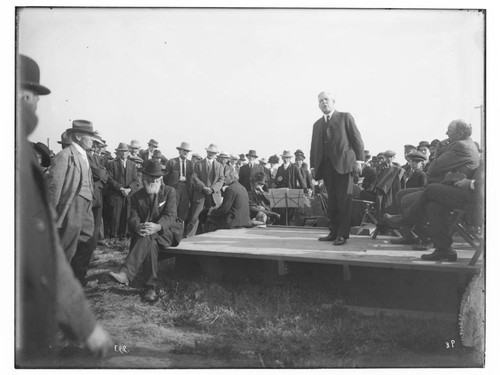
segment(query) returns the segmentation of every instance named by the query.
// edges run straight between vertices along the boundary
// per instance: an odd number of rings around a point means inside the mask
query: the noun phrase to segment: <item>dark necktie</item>
[[[181,163],[181,176],[184,177],[185,177],[185,160],[182,160]]]

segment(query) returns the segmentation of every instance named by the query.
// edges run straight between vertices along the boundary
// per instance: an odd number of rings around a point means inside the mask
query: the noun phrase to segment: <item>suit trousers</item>
[[[112,197],[110,209],[110,238],[115,238],[118,236],[125,236],[127,232],[127,226],[128,214],[129,206],[128,197],[122,196],[120,197],[116,196]]]
[[[71,205],[59,231],[61,242],[67,259],[71,266],[76,277],[82,285],[85,285],[85,279],[89,264],[97,242],[94,237],[94,218],[92,210],[92,202],[80,196],[76,196]]]
[[[123,266],[121,271],[125,272],[129,280],[132,281],[138,272],[142,264],[143,268],[145,285],[155,287],[157,281],[158,265],[158,256],[159,246],[157,241],[159,236],[156,232],[155,234],[143,237],[138,236],[132,241],[133,245],[131,248]]]
[[[185,221],[188,216],[190,205],[190,199],[188,187],[186,182],[179,182],[175,187],[176,192],[177,204],[177,215],[181,220]]]
[[[329,159],[323,159],[321,165],[323,178],[328,194],[328,211],[330,222],[330,232],[335,236],[339,235],[349,239],[352,207],[352,194],[348,193],[352,190],[353,178],[351,173],[343,174],[339,174],[334,168]]]
[[[449,233],[451,224],[449,214],[451,210],[463,208],[469,196],[469,191],[453,186],[435,183],[427,186],[413,205],[406,215],[407,220],[413,223],[418,223],[427,220],[429,223],[429,230],[432,242],[435,248],[444,249],[448,248],[454,242]]]
[[[211,208],[213,200],[211,196],[207,195],[207,196],[196,199],[191,202],[190,212],[188,222],[185,229],[185,237],[189,238],[196,235],[199,223],[199,216],[201,212],[202,212],[204,208]]]

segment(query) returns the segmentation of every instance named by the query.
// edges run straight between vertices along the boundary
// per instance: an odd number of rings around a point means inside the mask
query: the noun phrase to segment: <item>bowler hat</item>
[[[180,150],[191,151],[191,147],[189,143],[185,142],[181,142],[180,146],[175,148],[178,150]]]
[[[142,172],[144,174],[148,175],[152,177],[159,177],[164,176],[165,172],[162,171],[162,167],[160,163],[158,161],[149,159],[151,160],[148,160],[144,163],[143,168],[138,168],[138,171]]]
[[[217,145],[213,144],[210,144],[206,150],[207,152],[218,153],[218,149]]]
[[[258,158],[257,154],[255,150],[249,150],[249,152],[244,156],[249,157],[251,157]]]
[[[129,147],[129,148],[134,149],[139,149],[141,148],[140,143],[138,140],[131,140]]]
[[[411,160],[420,161],[425,161],[426,159],[426,157],[422,152],[418,151],[413,151],[408,154],[407,153],[407,157]]]
[[[57,143],[64,145],[70,145],[72,142],[70,136],[67,131],[64,131],[61,135],[61,141],[57,141]]]
[[[287,157],[291,158],[292,156],[292,155],[291,151],[287,150],[285,150],[282,152],[284,153],[279,156],[283,157]]]
[[[51,163],[50,152],[49,148],[43,143],[41,142],[36,142],[38,143],[33,143],[33,148],[34,146],[35,151],[41,155],[41,164],[44,168],[49,167]]]
[[[148,145],[150,145],[158,147],[159,144],[157,143],[159,142],[153,139],[151,139],[148,143]]]
[[[72,128],[65,130],[69,133],[77,132],[80,133],[84,133],[89,134],[93,136],[95,135],[95,131],[93,129],[93,125],[90,121],[84,120],[74,120],[72,123]]]
[[[391,150],[388,150],[386,151],[382,154],[386,157],[394,157],[396,154],[397,153]]]
[[[269,157],[268,163],[273,164],[277,164],[279,163],[279,159],[277,155],[271,155],[273,156]]]
[[[116,151],[129,151],[129,149],[126,143],[125,142],[121,142],[115,150]]]
[[[305,158],[304,152],[302,150],[298,149],[297,149],[294,154],[297,157],[302,157],[302,160],[306,159]]]
[[[20,86],[25,89],[27,89],[34,92],[38,95],[46,95],[51,92],[48,88],[40,84],[40,70],[38,64],[32,59],[24,55],[19,55],[19,76]]]

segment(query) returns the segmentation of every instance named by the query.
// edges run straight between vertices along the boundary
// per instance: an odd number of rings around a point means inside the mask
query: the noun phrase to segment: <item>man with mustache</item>
[[[158,255],[159,250],[178,245],[182,237],[183,226],[181,221],[177,219],[177,205],[175,188],[162,184],[164,173],[159,162],[151,159],[144,163],[144,168],[139,170],[143,177],[143,188],[131,196],[130,203],[131,213],[128,221],[129,229],[132,235],[129,253],[119,273],[110,272],[110,276],[120,283],[127,285],[133,280],[142,264],[143,268],[146,291],[143,297],[146,302],[155,302],[158,298],[156,290],[157,285]]]

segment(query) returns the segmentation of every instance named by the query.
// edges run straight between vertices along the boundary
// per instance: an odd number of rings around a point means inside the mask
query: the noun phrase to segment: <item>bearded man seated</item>
[[[127,285],[133,280],[142,264],[143,268],[146,291],[143,298],[150,303],[158,299],[157,290],[158,254],[159,250],[178,245],[182,237],[182,223],[177,217],[177,206],[175,189],[162,183],[164,173],[159,162],[155,160],[149,160],[144,163],[144,168],[139,170],[142,174],[144,187],[131,196],[131,211],[128,221],[129,229],[132,235],[129,253],[119,273],[110,272],[110,276],[120,283]]]

